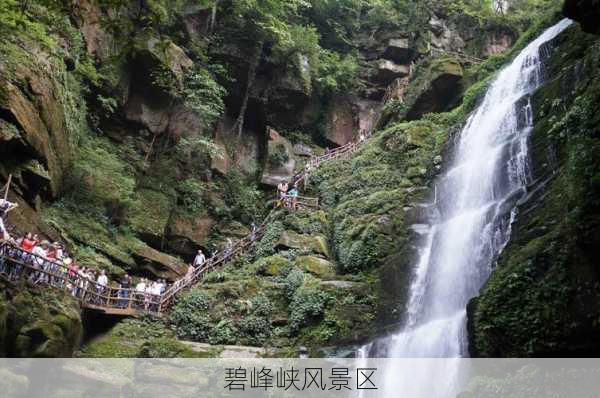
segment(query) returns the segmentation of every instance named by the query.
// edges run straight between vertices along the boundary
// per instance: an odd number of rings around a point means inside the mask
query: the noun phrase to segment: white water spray
[[[531,106],[528,96],[541,84],[543,75],[539,48],[568,27],[572,21],[564,20],[546,31],[522,51],[511,64],[501,71],[488,90],[483,102],[469,118],[454,147],[448,170],[436,182],[435,216],[430,219],[428,228],[419,227],[422,238],[408,301],[405,324],[399,332],[383,341],[385,356],[396,358],[458,358],[468,356],[466,332],[466,308],[468,301],[476,295],[491,273],[494,261],[509,239],[511,222],[515,215],[515,201],[524,194],[530,178],[527,144],[533,121]],[[389,369],[385,376],[387,396],[397,396],[397,392],[409,397],[453,397],[460,386],[462,369],[453,361],[445,361],[428,369]]]

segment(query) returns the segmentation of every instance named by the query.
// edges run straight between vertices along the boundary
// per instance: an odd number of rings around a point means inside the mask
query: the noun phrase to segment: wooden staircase
[[[50,261],[6,242],[0,243],[0,275],[17,286],[25,284],[38,287],[46,287],[65,292],[80,302],[81,307],[116,316],[135,316],[148,315],[156,317],[163,317],[178,295],[200,282],[210,273],[218,270],[238,256],[250,251],[264,235],[273,215],[272,211],[255,231],[237,242],[228,250],[223,251],[213,256],[191,274],[176,281],[161,294],[157,295],[137,291],[133,288],[125,289],[101,285],[71,270],[61,262]],[[293,177],[292,182],[296,184],[306,180],[308,175],[322,164],[329,161],[349,158],[367,139],[357,142],[353,142],[329,151],[324,155],[312,157],[303,170]],[[297,199],[297,209],[315,210],[319,208],[319,198],[299,197]]]

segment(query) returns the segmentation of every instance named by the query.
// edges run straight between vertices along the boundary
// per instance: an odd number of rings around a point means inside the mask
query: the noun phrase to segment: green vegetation
[[[600,223],[598,193],[598,152],[600,148],[597,135],[600,76],[598,65],[600,54],[597,47],[590,45],[598,39],[580,32],[579,27],[573,27],[560,37],[547,71],[553,77],[532,98],[536,126],[532,134],[532,160],[536,176],[554,176],[543,183],[543,198],[534,197],[523,207],[515,235],[499,259],[498,267],[476,301],[470,307],[472,346],[473,354],[480,356],[555,356],[596,350],[598,345],[597,339],[580,337],[597,335],[599,314],[596,307],[586,304],[599,301],[600,291],[592,252]]]
[[[331,98],[379,99],[386,87],[376,81],[377,61],[390,38],[406,37],[415,51],[415,65],[405,97],[387,104],[376,136],[351,159],[325,164],[310,176],[307,195],[320,197],[323,207],[320,211],[291,213],[284,209],[276,211],[255,252],[206,277],[202,284],[179,298],[166,321],[130,320],[118,323],[109,333],[87,344],[78,355],[131,357],[216,356],[219,349],[197,352],[177,339],[214,344],[240,344],[281,348],[285,354],[300,344],[310,346],[317,356],[321,347],[357,344],[400,319],[400,310],[408,284],[413,243],[410,227],[416,217],[415,205],[429,197],[428,183],[439,170],[448,136],[476,106],[494,73],[557,15],[537,16],[556,2],[540,0],[514,0],[512,12],[495,12],[490,1],[468,0],[240,0],[148,1],[102,0],[85,5],[64,0],[4,0],[0,6],[0,143],[8,160],[0,165],[0,175],[19,172],[18,191],[69,246],[81,265],[105,268],[113,279],[126,271],[140,278],[157,266],[150,257],[159,250],[188,261],[198,248],[219,248],[225,238],[243,236],[251,222],[259,224],[267,214],[271,190],[260,185],[263,169],[295,160],[300,166],[308,157],[286,143],[269,146],[264,131],[269,125],[294,143],[303,143],[317,153],[327,144],[322,133],[335,116],[328,113]],[[597,116],[591,111],[598,102],[589,88],[576,87],[577,98],[569,98],[566,92],[545,92],[554,101],[537,103],[544,128],[570,171],[549,194],[567,200],[567,211],[554,200],[550,212],[566,215],[566,222],[506,253],[511,256],[481,301],[478,319],[486,331],[512,329],[528,355],[551,346],[570,330],[547,318],[563,316],[566,299],[575,293],[569,270],[574,258],[557,244],[568,231],[591,239],[594,223],[575,223],[597,204],[590,194],[597,185],[593,128]],[[31,295],[19,298],[21,307],[41,307],[25,314],[14,354],[69,356],[80,337],[80,321],[68,298]],[[481,58],[492,34],[515,36],[532,25],[513,50],[468,69],[451,57],[430,58],[429,51],[437,18],[463,45],[460,50]],[[427,114],[410,123],[404,120],[414,102],[438,77],[451,72],[462,78],[452,101],[437,109],[455,108],[451,112]],[[540,289],[534,267],[541,257],[559,259]],[[534,336],[530,325],[550,324],[556,333],[549,338]],[[501,293],[506,290],[517,297],[524,288],[530,291],[521,308]],[[37,332],[56,342],[43,349],[30,342]],[[482,353],[492,352],[489,334],[482,332],[477,336]],[[0,303],[0,331],[7,328],[8,301]],[[21,117],[11,116],[10,103],[24,104]],[[584,50],[563,49],[568,58],[583,58]],[[514,325],[519,316],[528,319],[529,325]],[[357,102],[351,110],[352,116],[359,113]]]

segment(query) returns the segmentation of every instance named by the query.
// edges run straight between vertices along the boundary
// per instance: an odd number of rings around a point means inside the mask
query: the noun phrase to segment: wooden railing
[[[159,295],[138,291],[134,288],[124,288],[109,286],[103,286],[59,262],[41,257],[7,242],[0,243],[0,275],[12,282],[22,282],[37,286],[46,286],[69,294],[80,302],[82,307],[103,311],[108,314],[129,316],[147,314],[155,316],[162,316],[174,302],[177,295],[201,281],[210,273],[220,269],[237,256],[253,248],[264,235],[273,213],[272,211],[259,226],[247,236],[219,253],[208,259],[191,274],[179,279],[169,286]],[[332,150],[323,155],[311,158],[304,169],[293,177],[293,183],[298,183],[304,180],[308,174],[323,163],[332,160],[349,158],[366,140],[366,136],[363,140],[350,143]],[[319,208],[319,198],[296,196],[297,209],[305,208],[314,210]]]
[[[80,301],[83,307],[102,309],[107,313],[127,315],[133,315],[139,313],[159,314],[160,296],[142,292],[138,292],[134,289],[126,289],[108,286],[103,286],[91,280],[61,263],[56,261],[51,261],[6,242],[0,245],[0,274],[12,282],[18,282],[22,281],[31,285],[45,286],[64,291]]]

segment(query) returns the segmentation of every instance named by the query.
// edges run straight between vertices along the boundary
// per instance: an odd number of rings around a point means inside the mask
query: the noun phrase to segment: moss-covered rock
[[[135,192],[136,200],[136,206],[132,209],[129,222],[133,230],[140,235],[142,239],[154,245],[159,246],[168,224],[173,206],[171,198],[163,193],[155,190],[147,189],[141,189]]]
[[[61,292],[47,291],[39,292],[30,290],[26,288],[17,290],[10,289],[5,290],[5,294],[15,294],[3,302],[3,331],[2,348],[6,356],[29,357],[70,357],[80,344],[83,334],[83,327],[78,303],[69,296]]]
[[[296,249],[309,253],[314,253],[322,255],[328,258],[330,255],[326,237],[319,235],[307,235],[299,234],[293,231],[285,231],[280,237],[275,246],[283,248]]]
[[[600,144],[598,140],[600,79],[598,38],[584,34],[574,25],[547,47],[546,71],[552,78],[532,97],[535,125],[531,138],[533,183],[528,200],[521,204],[511,240],[499,259],[497,269],[482,290],[480,296],[469,304],[470,351],[476,356],[576,356],[599,350],[600,288],[595,254],[600,234],[600,208],[598,204],[598,177]]]
[[[215,356],[217,352],[198,352],[182,342],[178,341],[165,324],[147,319],[141,320],[129,319],[117,324],[105,334],[84,345],[76,354],[77,357],[98,358],[169,358],[177,357],[192,358],[202,358]]]
[[[261,258],[257,263],[258,272],[265,275],[270,276],[280,276],[287,272],[292,265],[291,261],[280,255],[268,256],[270,257]]]
[[[321,258],[313,256],[302,256],[297,258],[295,262],[296,266],[317,277],[321,279],[325,279],[332,278],[335,274],[335,266],[330,262]]]

